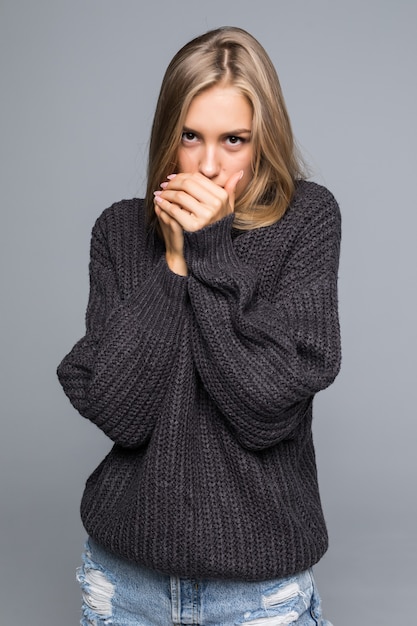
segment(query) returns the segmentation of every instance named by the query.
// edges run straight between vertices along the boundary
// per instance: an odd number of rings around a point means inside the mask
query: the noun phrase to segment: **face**
[[[252,178],[252,158],[253,154],[252,131],[252,108],[248,100],[234,87],[227,87],[215,86],[198,95],[193,99],[186,116],[181,142],[177,155],[178,167],[179,172],[195,173],[199,172],[223,187],[231,175],[243,170],[244,174],[237,186],[236,197],[243,191]]]

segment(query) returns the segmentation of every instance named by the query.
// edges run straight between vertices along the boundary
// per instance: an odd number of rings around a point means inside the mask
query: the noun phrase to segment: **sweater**
[[[340,338],[337,307],[337,279],[340,243],[340,211],[330,191],[312,182],[299,181],[293,200],[282,218],[273,225],[244,232],[233,229],[233,214],[196,232],[185,232],[184,253],[189,271],[187,278],[173,273],[167,266],[163,241],[146,226],[144,202],[139,199],[124,200],[105,210],[95,223],[91,238],[90,292],[86,316],[86,332],[58,367],[58,377],[73,406],[113,441],[112,449],[86,482],[80,511],[85,530],[94,540],[117,555],[166,574],[195,578],[217,578],[253,581],[285,576],[305,570],[318,561],[327,549],[328,538],[320,500],[311,425],[313,395],[333,381],[340,368]]]

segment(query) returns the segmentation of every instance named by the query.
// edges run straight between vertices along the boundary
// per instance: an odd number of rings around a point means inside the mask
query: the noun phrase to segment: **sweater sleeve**
[[[163,256],[157,263],[152,272],[133,294],[123,300],[119,283],[120,279],[110,252],[106,233],[105,222],[99,218],[92,232],[90,264],[90,291],[86,317],[86,333],[58,366],[58,377],[66,394],[75,408],[94,423],[117,444],[127,447],[141,446],[150,436],[169,388],[180,335],[184,324],[187,293],[185,279],[174,274],[169,270]]]
[[[227,218],[199,232],[187,234],[187,259],[190,269],[189,292],[197,330],[193,335],[194,358],[205,388],[231,425],[238,439],[244,447],[256,450],[268,448],[289,437],[302,420],[316,392],[328,386],[338,373],[340,365],[340,338],[337,305],[337,278],[340,242],[340,213],[334,198],[329,192],[321,204],[302,225],[283,266],[276,276],[273,297],[266,299],[259,294],[259,270],[239,259],[234,249],[231,236],[232,217]]]

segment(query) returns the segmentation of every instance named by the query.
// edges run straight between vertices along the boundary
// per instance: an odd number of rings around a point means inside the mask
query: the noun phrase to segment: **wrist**
[[[165,256],[167,264],[170,270],[174,273],[183,276],[188,276],[188,268],[185,259],[182,255],[174,254],[167,251]]]

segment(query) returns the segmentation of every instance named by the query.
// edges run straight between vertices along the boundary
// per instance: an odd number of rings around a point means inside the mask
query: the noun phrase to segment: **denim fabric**
[[[207,626],[276,626],[293,624],[297,626],[333,626],[322,618],[320,601],[311,570],[290,577],[258,582],[244,582],[228,580],[199,580],[163,575],[115,556],[89,539],[83,555],[83,565],[76,571],[83,593],[81,626],[115,625],[120,626],[180,626],[184,625]]]

